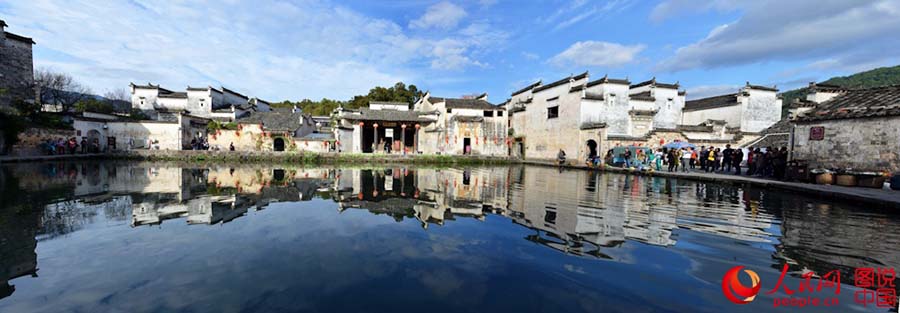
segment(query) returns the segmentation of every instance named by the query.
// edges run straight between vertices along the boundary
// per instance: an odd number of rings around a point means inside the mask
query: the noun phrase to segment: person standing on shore
[[[661,148],[659,150],[658,148],[654,154],[655,156],[656,169],[657,171],[661,171],[663,160],[664,156],[663,151]]]
[[[632,154],[631,152],[627,147],[623,155],[624,161],[624,167],[627,168],[631,166],[631,160]]]
[[[696,164],[698,160],[698,153],[694,147],[690,148],[690,156],[691,154],[690,162],[690,169],[693,170],[695,169]]]
[[[744,154],[742,149],[740,148],[739,148],[734,150],[732,157],[733,161],[733,166],[735,170],[735,171],[736,176],[741,174],[741,164]]]
[[[748,170],[747,173],[748,176],[753,175],[753,172],[755,168],[755,164],[754,163],[756,158],[756,154],[754,148],[750,147],[752,148],[748,148],[747,159]]]
[[[699,154],[700,167],[701,171],[705,171],[707,170],[708,162],[708,155],[709,151],[707,150],[705,146],[702,146],[700,151]]]
[[[691,152],[686,148],[682,148],[680,154],[681,152],[681,158],[680,163],[682,172],[688,172],[688,168],[689,164],[691,161]]]
[[[560,149],[557,156],[558,165],[561,166],[565,164],[566,158],[566,153],[563,151],[565,150]]]
[[[726,144],[726,148],[722,151],[722,170],[723,172],[727,172],[731,170],[732,164],[732,155],[735,151],[731,148],[730,144]]]

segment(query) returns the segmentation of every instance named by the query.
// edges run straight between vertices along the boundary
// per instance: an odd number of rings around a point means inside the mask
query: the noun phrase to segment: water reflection
[[[225,224],[270,207],[276,202],[303,202],[318,199],[334,202],[337,212],[359,211],[388,216],[398,222],[413,220],[428,232],[434,227],[451,227],[452,221],[466,219],[482,222],[490,218],[504,218],[526,230],[523,240],[575,257],[613,261],[625,264],[638,262],[633,248],[625,248],[630,241],[656,247],[694,247],[698,238],[723,240],[721,255],[751,246],[764,250],[774,259],[766,265],[776,270],[784,260],[798,270],[807,269],[822,273],[839,268],[849,279],[855,267],[900,267],[900,257],[891,250],[900,244],[900,233],[889,231],[900,226],[898,216],[771,191],[659,178],[578,171],[558,172],[554,169],[538,167],[481,167],[461,169],[434,169],[397,166],[364,169],[231,167],[192,168],[155,164],[58,163],[20,165],[2,168],[0,217],[0,299],[11,296],[16,289],[8,281],[24,276],[38,276],[37,246],[39,241],[53,240],[99,224],[126,224],[133,228],[162,227],[172,222],[207,225]]]

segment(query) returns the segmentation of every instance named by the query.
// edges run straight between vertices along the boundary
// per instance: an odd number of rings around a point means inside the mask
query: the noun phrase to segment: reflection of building
[[[5,206],[13,203],[0,203],[0,299],[10,296],[15,291],[15,287],[9,283],[10,280],[27,275],[36,275],[37,269],[37,255],[35,251],[37,244],[36,236],[41,222],[41,212],[37,210],[24,210],[20,212],[14,208]]]

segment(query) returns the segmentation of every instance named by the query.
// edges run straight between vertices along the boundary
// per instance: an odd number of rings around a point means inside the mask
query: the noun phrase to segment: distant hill
[[[892,67],[884,67],[862,72],[847,76],[834,77],[820,83],[835,85],[853,89],[879,87],[883,86],[900,84],[900,65]],[[787,91],[782,93],[784,99],[782,116],[786,116],[788,105],[796,98],[805,98],[807,91],[807,87]]]

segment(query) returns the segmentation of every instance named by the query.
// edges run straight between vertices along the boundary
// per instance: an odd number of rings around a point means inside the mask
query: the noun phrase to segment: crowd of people
[[[41,151],[42,151],[47,155],[60,155],[82,153],[80,154],[91,153],[96,153],[100,152],[98,139],[88,142],[86,138],[83,137],[80,142],[74,137],[70,137],[69,139],[59,138],[55,140],[51,139],[46,139],[38,145]]]
[[[786,147],[778,148],[769,147],[733,148],[728,144],[724,148],[712,146],[669,148],[664,147],[653,150],[645,148],[625,149],[617,156],[611,148],[604,159],[605,164],[640,170],[650,170],[661,171],[665,168],[669,172],[683,172],[700,171],[710,173],[732,173],[739,175],[755,176],[778,179],[784,179],[788,162],[788,152]],[[589,165],[595,166],[600,164],[600,159],[595,157],[587,160]]]

